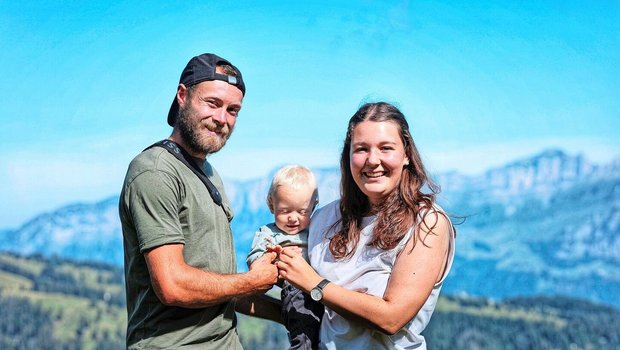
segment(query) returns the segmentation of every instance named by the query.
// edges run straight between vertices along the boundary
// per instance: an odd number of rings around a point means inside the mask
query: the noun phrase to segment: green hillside
[[[78,264],[58,259],[44,259],[40,257],[31,257],[27,258],[6,254],[0,254],[0,309],[4,317],[0,317],[0,349],[123,349],[126,318],[122,270],[105,265],[87,264]]]
[[[486,299],[458,297],[442,297],[425,333],[429,349],[500,349],[504,350],[523,349],[620,349],[620,311],[611,307],[599,305],[577,299],[556,296],[513,299],[498,303]]]
[[[70,262],[66,260],[37,257],[24,257],[0,252],[0,316],[0,349],[123,349],[126,319],[122,269],[106,265]],[[563,297],[543,297],[506,300],[500,303],[481,298],[455,297],[441,297],[434,316],[425,334],[430,349],[620,349],[620,332],[617,327],[620,322],[620,311],[614,308]],[[241,315],[239,319],[239,332],[246,349],[287,349],[287,341],[285,329],[278,324]]]

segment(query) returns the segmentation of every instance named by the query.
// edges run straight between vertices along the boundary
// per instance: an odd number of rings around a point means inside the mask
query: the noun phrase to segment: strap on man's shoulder
[[[152,145],[144,149],[143,152],[154,147],[161,147],[165,149],[189,168],[206,186],[214,202],[218,205],[223,208],[222,201],[222,197],[219,191],[198,165],[192,160],[190,155],[180,146],[175,142],[169,139],[165,139],[155,143]]]

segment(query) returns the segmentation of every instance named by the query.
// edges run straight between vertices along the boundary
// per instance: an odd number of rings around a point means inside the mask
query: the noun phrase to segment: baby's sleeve
[[[255,232],[254,238],[252,244],[251,249],[246,259],[248,269],[254,261],[262,256],[267,251],[267,247],[270,246],[275,245],[271,236],[271,231],[262,226],[260,229]]]

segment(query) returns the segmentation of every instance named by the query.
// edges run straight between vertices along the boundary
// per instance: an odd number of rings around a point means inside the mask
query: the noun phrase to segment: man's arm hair
[[[167,244],[149,250],[144,253],[154,290],[161,302],[167,305],[191,308],[200,308],[222,303],[233,299],[267,291],[277,282],[277,268],[272,263],[276,253],[268,253],[256,261],[248,272],[237,274],[221,274],[193,267],[187,264],[183,257],[184,244]]]

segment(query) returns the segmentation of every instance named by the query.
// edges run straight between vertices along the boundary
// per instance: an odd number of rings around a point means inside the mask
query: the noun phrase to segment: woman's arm
[[[399,330],[417,314],[426,301],[436,282],[441,280],[444,270],[448,247],[450,243],[451,225],[446,217],[442,214],[425,216],[424,223],[416,233],[418,238],[414,247],[414,240],[410,239],[401,253],[397,258],[390,277],[387,288],[382,298],[346,289],[330,282],[323,290],[323,303],[330,308],[348,319],[357,321],[388,334],[394,334]],[[302,257],[285,249],[280,253],[280,260],[277,264],[281,276],[297,287],[308,292],[319,283],[322,279]],[[427,227],[434,227],[431,233]]]

